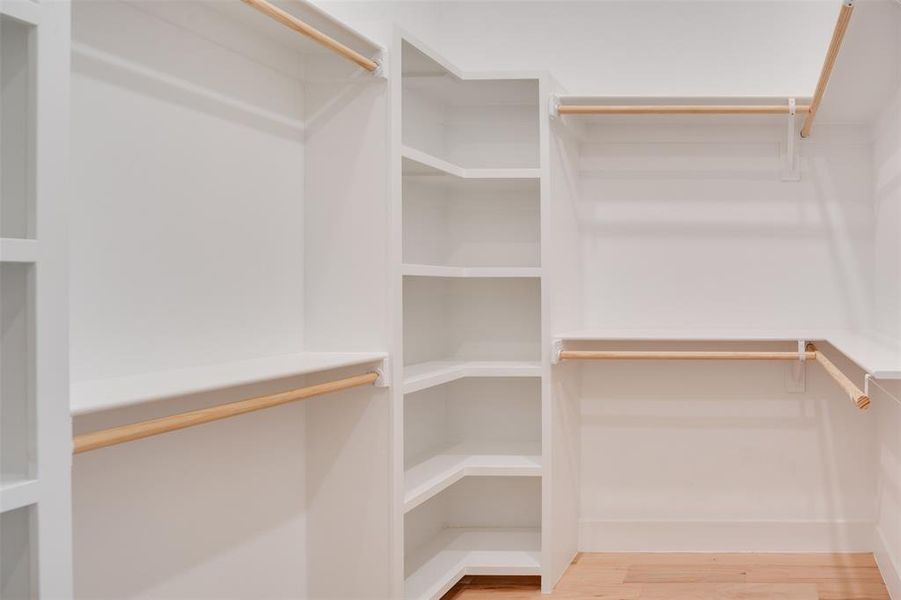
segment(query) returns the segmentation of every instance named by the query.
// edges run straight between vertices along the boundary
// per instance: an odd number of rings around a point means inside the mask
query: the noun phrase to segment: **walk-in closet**
[[[0,599],[22,599],[597,600],[901,600],[901,0],[419,0],[0,0]]]

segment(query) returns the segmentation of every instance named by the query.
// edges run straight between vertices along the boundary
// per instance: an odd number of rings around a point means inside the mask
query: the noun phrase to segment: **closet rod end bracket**
[[[384,57],[380,55],[372,59],[377,65],[375,69],[370,73],[375,77],[386,78],[387,76],[385,69]]]
[[[391,384],[390,372],[391,373],[389,358],[384,358],[381,365],[373,371],[379,376],[373,383],[374,386],[380,388],[388,388]]]
[[[556,118],[560,116],[559,110],[560,104],[559,96],[555,94],[550,94],[548,101],[548,112],[551,118]]]
[[[552,348],[551,361],[553,365],[558,365],[561,361],[561,353],[563,349],[563,341],[559,339],[553,340]]]
[[[796,140],[797,132],[796,119],[797,121],[797,105],[796,98],[788,98],[787,132],[785,145],[783,149],[783,158],[784,164],[782,176],[782,181],[800,181],[800,168],[799,145]]]

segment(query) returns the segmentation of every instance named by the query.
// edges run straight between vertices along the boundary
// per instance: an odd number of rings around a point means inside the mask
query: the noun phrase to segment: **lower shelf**
[[[541,542],[539,529],[460,529],[446,529],[433,540],[411,553],[407,560],[408,574],[405,583],[405,598],[419,600],[437,600],[465,575],[539,575],[541,570],[540,559]]]
[[[469,476],[522,476],[541,477],[541,452],[539,443],[507,443],[475,446],[463,444],[449,448],[407,469],[405,473],[405,493],[404,506],[405,512],[411,510],[463,478]]]

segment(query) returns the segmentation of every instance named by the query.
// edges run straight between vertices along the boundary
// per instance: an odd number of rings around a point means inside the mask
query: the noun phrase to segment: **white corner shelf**
[[[541,575],[540,534],[539,529],[490,529],[446,528],[432,540],[416,550],[407,560],[408,565],[413,565],[415,570],[406,577],[404,597],[409,600],[438,600],[463,577],[469,575]]]
[[[36,240],[30,239],[8,238],[0,238],[0,262],[19,263],[34,263],[38,262],[40,249],[40,243]]]
[[[540,477],[542,473],[540,444],[536,442],[532,443],[511,443],[475,444],[465,443],[453,446],[433,455],[405,470],[404,477],[404,511],[408,512],[449,487],[464,477],[475,476],[513,476]]]
[[[403,392],[407,394],[469,377],[540,377],[542,373],[542,365],[540,361],[433,361],[404,366]]]
[[[0,512],[6,512],[37,503],[39,498],[39,480],[35,479],[12,479],[4,480],[0,486]]]
[[[623,341],[783,341],[787,342],[799,340],[827,342],[874,378],[879,379],[901,379],[901,342],[882,338],[874,335],[844,330],[776,330],[754,329],[695,329],[691,330],[663,329],[589,329],[562,333],[553,337],[560,342]]]
[[[463,267],[405,263],[402,267],[402,275],[407,276],[447,278],[541,278],[541,267]]]
[[[127,377],[79,382],[72,385],[70,391],[72,414],[78,415],[148,402],[266,381],[308,374],[340,368],[378,363],[388,356],[383,352],[305,352],[241,361],[200,366],[184,369],[148,373]]]
[[[540,175],[540,168],[465,168],[424,152],[405,145],[402,149],[403,166],[402,170],[404,175],[427,176],[449,175],[462,179],[538,179]]]

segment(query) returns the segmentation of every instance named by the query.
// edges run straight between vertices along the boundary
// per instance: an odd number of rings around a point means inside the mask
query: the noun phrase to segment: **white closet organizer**
[[[128,440],[196,424],[195,418],[226,416],[281,403],[287,391],[305,399],[309,386],[347,380],[382,368],[388,346],[387,172],[388,84],[380,68],[381,48],[308,2],[214,1],[210,2],[86,2],[73,4],[71,280],[71,404],[80,451]],[[389,398],[383,377],[374,389],[367,375],[362,388],[251,416],[78,455],[75,459],[76,554],[85,560],[76,572],[76,588],[83,595],[128,594],[144,579],[136,571],[111,582],[102,573],[103,553],[125,545],[124,534],[151,540],[184,526],[210,528],[194,542],[215,534],[212,513],[226,514],[256,500],[255,487],[276,498],[270,514],[248,515],[263,532],[270,517],[287,524],[255,550],[240,541],[230,545],[230,560],[246,563],[274,555],[293,556],[292,577],[274,578],[257,593],[284,597],[304,593],[310,596],[380,594],[376,577],[343,578],[335,575],[341,568],[385,574],[388,543],[380,516],[389,513],[387,488],[380,497],[369,479],[383,481],[388,452],[385,422]],[[160,487],[194,485],[180,479],[180,469],[197,470],[193,494],[217,508],[208,515],[182,509],[173,499],[124,476],[142,456],[173,468],[159,473]],[[344,490],[349,481],[372,491],[368,508],[359,511]],[[122,531],[87,531],[104,512],[129,523]],[[161,507],[174,517],[151,532],[138,515]],[[228,499],[216,495],[224,481],[231,481]],[[168,552],[174,569],[187,558]],[[217,446],[226,453],[219,459],[209,453]],[[246,448],[227,460],[230,447]],[[139,552],[157,553],[151,541]],[[184,553],[205,551],[187,544]],[[354,440],[334,449],[353,432]]]
[[[397,487],[398,555],[405,599],[436,599],[467,574],[541,574],[542,380],[542,291],[541,244],[542,166],[540,77],[508,73],[462,74],[411,37],[401,34],[396,41],[401,113],[396,136],[399,245],[402,343],[395,350],[404,359],[395,393],[398,467],[402,484]]]
[[[880,468],[867,466],[874,460],[875,417],[860,411],[872,398],[880,414],[894,401],[871,382],[901,377],[901,331],[898,326],[896,215],[892,212],[891,153],[897,141],[896,91],[896,6],[861,2],[849,29],[850,4],[841,6],[836,31],[817,89],[781,98],[623,98],[564,93],[551,96],[551,227],[542,238],[555,246],[543,268],[552,274],[552,406],[566,417],[554,422],[553,462],[574,465],[554,479],[550,492],[555,535],[547,577],[557,579],[576,551],[790,551],[872,550],[879,521],[871,507]],[[809,473],[809,462],[826,460],[827,483]],[[878,560],[886,573],[892,572],[884,551]],[[846,53],[836,54],[847,28]],[[759,463],[744,458],[750,447]]]

